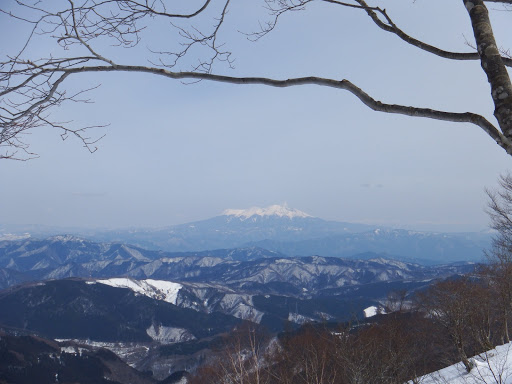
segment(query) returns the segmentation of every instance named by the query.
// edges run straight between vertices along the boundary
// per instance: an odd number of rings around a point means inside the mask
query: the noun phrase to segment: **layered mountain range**
[[[428,279],[452,270],[455,266],[438,266],[432,267],[382,258],[379,254],[367,253],[363,255],[366,260],[334,258],[317,256],[301,257],[287,257],[281,254],[256,247],[219,250],[190,253],[176,253],[146,250],[138,247],[114,243],[98,243],[71,236],[58,236],[43,240],[30,239],[0,242],[0,287],[7,287],[19,282],[76,277],[110,278],[118,276],[148,279],[175,280],[189,282],[207,282],[213,284],[220,284],[238,289],[250,286],[263,292],[269,284],[284,284],[300,292],[304,288],[313,291],[342,287],[350,285],[409,279]]]
[[[410,296],[437,280],[472,271],[476,265],[470,260],[480,260],[490,236],[484,234],[442,234],[376,228],[363,225],[325,221],[286,207],[273,206],[246,210],[226,210],[223,215],[207,220],[156,230],[106,231],[77,235],[59,235],[39,239],[30,234],[12,233],[0,239],[0,331],[10,335],[30,334],[59,341],[43,341],[44,352],[38,361],[46,361],[46,353],[68,363],[82,364],[81,350],[97,363],[96,370],[109,380],[119,377],[109,373],[114,360],[117,371],[140,382],[153,382],[164,379],[174,372],[193,369],[235,327],[247,320],[273,332],[296,327],[306,322],[338,322],[362,317],[384,305],[388,294],[394,291],[408,291]],[[100,349],[107,348],[132,367],[153,373],[139,376]],[[45,364],[53,373],[58,364]],[[32,359],[32,351],[27,351],[27,359]],[[17,356],[14,349],[6,355]],[[34,362],[36,371],[42,368]]]
[[[141,371],[151,371],[155,379],[162,379],[175,372],[195,367],[216,344],[222,343],[223,335],[245,320],[259,324],[272,332],[293,328],[306,322],[337,322],[362,317],[368,307],[380,307],[391,291],[406,291],[410,293],[426,288],[434,279],[447,277],[472,270],[474,264],[463,264],[429,267],[383,259],[367,260],[346,260],[335,258],[310,257],[302,258],[271,258],[243,261],[224,260],[208,256],[189,256],[146,261],[146,266],[159,261],[166,268],[156,270],[163,280],[121,277],[99,278],[75,278],[41,281],[11,287],[0,291],[0,328],[17,334],[21,331],[34,333],[40,336],[76,343],[91,349],[107,348],[133,367]],[[99,263],[118,262],[130,264],[130,259],[121,260],[118,253],[112,260],[104,259]]]
[[[205,220],[158,229],[140,229],[97,231],[73,230],[66,232],[98,242],[130,244],[147,249],[175,252],[193,252],[209,250],[254,247],[262,248],[291,256],[304,256],[317,255],[333,257],[350,257],[366,252],[384,253],[394,258],[428,264],[432,264],[456,261],[483,261],[483,250],[489,247],[490,233],[444,233],[422,232],[386,228],[352,223],[329,221],[314,217],[301,211],[283,206],[275,205],[265,208],[252,208],[244,210],[228,209],[221,215]],[[6,239],[26,238],[29,234],[18,228],[17,232],[2,235]],[[33,228],[27,228],[33,237],[47,233],[55,233],[55,229],[39,232]]]
[[[263,324],[270,329],[278,330],[288,321],[299,324],[306,321],[345,320],[356,313],[361,317],[364,307],[377,304],[392,290],[405,289],[411,291],[427,286],[431,280],[467,272],[475,268],[473,263],[426,266],[382,258],[376,254],[364,254],[366,260],[334,258],[316,256],[300,257],[289,257],[259,248],[249,248],[190,253],[174,253],[147,250],[122,244],[98,243],[70,236],[57,236],[44,240],[21,240],[0,242],[0,286],[6,288],[22,282],[36,282],[74,277],[83,279],[79,291],[82,298],[98,284],[120,289],[129,289],[137,295],[144,295],[155,300],[162,300],[171,305],[205,314],[218,313]],[[30,285],[35,292],[44,290],[50,283]],[[6,295],[11,297],[13,291],[8,289]],[[17,297],[12,303],[24,302]],[[25,320],[11,325],[27,324]],[[28,308],[23,308],[22,313],[29,313]]]

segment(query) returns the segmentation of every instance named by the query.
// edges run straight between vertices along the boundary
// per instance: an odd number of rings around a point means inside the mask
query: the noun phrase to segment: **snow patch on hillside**
[[[365,318],[369,318],[377,315],[378,313],[378,308],[375,306],[371,306],[365,309],[364,310],[364,316]]]
[[[312,318],[305,316],[295,312],[289,312],[288,319],[288,321],[298,324],[303,324],[313,322],[316,320]]]
[[[185,329],[181,328],[172,327],[168,327],[160,325],[156,325],[152,324],[145,332],[155,341],[157,341],[163,344],[169,344],[194,340],[195,336]]]
[[[29,238],[32,236],[28,233],[19,234],[5,233],[1,233],[0,236],[0,241],[9,241],[24,240]]]
[[[286,206],[274,205],[265,208],[255,207],[243,210],[239,209],[229,209],[225,210],[222,214],[226,216],[232,216],[240,218],[245,219],[249,218],[253,216],[272,216],[294,218],[303,218],[312,217],[312,216],[301,211],[296,209],[291,209]]]
[[[125,288],[129,288],[137,294],[145,295],[154,299],[165,301],[176,305],[177,297],[179,291],[182,287],[182,285],[177,283],[166,281],[149,279],[145,280],[135,280],[127,278],[110,278],[112,279],[98,280],[96,282],[114,287]]]

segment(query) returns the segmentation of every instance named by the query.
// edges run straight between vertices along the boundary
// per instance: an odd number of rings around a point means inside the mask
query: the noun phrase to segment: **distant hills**
[[[217,312],[243,319],[251,318],[272,328],[282,326],[285,321],[302,322],[291,315],[294,304],[297,316],[317,321],[322,318],[343,319],[351,313],[348,307],[357,299],[369,305],[384,298],[389,291],[399,289],[413,290],[428,285],[431,280],[472,271],[475,265],[470,263],[427,266],[382,258],[377,254],[365,253],[362,260],[314,256],[304,257],[291,257],[258,248],[244,248],[192,253],[175,253],[147,250],[122,244],[98,243],[70,236],[58,236],[43,240],[0,241],[0,288],[6,288],[25,282],[76,277],[114,287],[129,288],[134,292],[184,308],[203,313]],[[67,283],[63,292],[72,288],[86,301],[87,292],[97,292],[98,288]],[[19,308],[21,301],[16,297],[10,305],[0,300],[1,308]],[[50,294],[37,284],[33,290],[47,292],[42,295],[47,298],[59,293],[56,287]],[[10,317],[15,309],[11,309],[3,314]],[[24,316],[30,312],[26,307],[20,313]],[[27,323],[19,319],[15,326]],[[55,285],[45,283],[46,290]],[[6,321],[0,314],[0,323]]]
[[[246,319],[274,332],[293,328],[306,322],[336,322],[363,317],[364,309],[373,306],[381,306],[391,291],[406,291],[410,295],[427,287],[432,281],[472,271],[476,265],[469,263],[427,266],[387,259],[367,253],[364,260],[320,257],[288,257],[258,248],[222,250],[194,254],[153,251],[121,244],[96,243],[70,236],[59,236],[43,240],[0,241],[0,285],[7,288],[0,291],[0,328],[15,333],[35,333],[40,336],[84,344],[91,348],[102,347],[112,351],[130,365],[142,371],[152,370],[154,378],[163,379],[172,372],[192,368],[202,360],[205,353],[219,343],[224,334]],[[14,285],[20,277],[24,284]]]
[[[488,248],[490,243],[490,233],[445,233],[423,232],[385,228],[360,224],[324,220],[285,206],[274,205],[266,208],[252,208],[244,210],[228,209],[221,215],[205,220],[158,229],[144,229],[89,231],[69,231],[81,237],[103,243],[122,243],[157,251],[180,252],[198,252],[210,250],[256,247],[290,256],[307,256],[316,255],[334,257],[348,257],[367,252],[379,253],[398,259],[430,264],[469,260],[478,262],[483,260],[483,250]],[[4,239],[20,239],[28,237],[26,232],[3,234]]]
[[[348,285],[398,280],[409,278],[416,279],[433,278],[438,275],[432,272],[443,267],[427,267],[412,263],[383,258],[381,254],[373,253],[360,254],[359,260],[315,256],[305,257],[289,257],[283,254],[255,247],[229,249],[195,252],[170,252],[146,250],[138,247],[116,243],[98,243],[68,235],[52,237],[44,240],[29,239],[13,241],[0,241],[0,288],[11,286],[24,281],[32,281],[78,277],[109,278],[119,276],[128,276],[140,279],[152,278],[153,279],[216,283],[238,288],[252,284],[285,283],[300,291],[303,286],[314,290],[338,287]]]
[[[437,280],[451,277],[475,270],[475,264],[470,262],[446,263],[434,266],[408,262],[406,257],[367,251],[355,254],[351,258],[312,256],[297,257],[255,246],[210,250],[169,252],[161,250],[148,250],[138,246],[116,242],[98,242],[71,235],[59,235],[43,239],[21,236],[0,242],[0,330],[14,335],[34,333],[45,338],[66,339],[70,347],[57,344],[52,346],[66,363],[81,356],[79,344],[84,344],[97,361],[99,374],[105,370],[100,348],[107,348],[128,364],[142,372],[153,372],[152,378],[144,375],[137,377],[125,366],[116,361],[116,369],[141,383],[165,379],[170,373],[193,370],[223,339],[225,334],[246,320],[273,332],[294,328],[307,322],[337,322],[364,317],[364,308],[383,306],[390,292],[407,292],[408,299]],[[435,255],[442,255],[442,250],[470,248],[472,238],[375,229],[359,232],[296,212],[274,208],[250,214],[235,212],[212,219],[233,231],[224,233],[225,238],[248,237],[279,230],[285,235],[253,243],[275,242],[275,247],[300,246],[303,252],[308,250],[301,242],[315,244],[323,253],[328,251],[329,242],[321,249],[323,239],[314,237],[325,232],[321,227],[344,231],[340,234],[330,234],[331,239],[351,239],[336,245],[355,253],[359,249],[379,249],[383,246],[406,255],[417,255],[415,248],[423,248]],[[216,228],[200,222],[192,225],[214,233]],[[301,240],[299,227],[314,236],[308,240]],[[184,231],[174,230],[185,238]],[[287,235],[289,240],[280,240]]]
[[[193,251],[254,246],[292,256],[304,256],[317,255],[335,257],[349,257],[366,252],[382,253],[407,260],[430,264],[467,260],[483,261],[483,250],[489,247],[490,237],[489,233],[436,233],[384,228],[360,224],[322,220],[295,209],[275,205],[265,208],[253,208],[245,210],[226,210],[222,215],[206,220],[154,230],[113,231],[97,233],[91,237],[98,241],[117,241],[154,249],[173,251]]]
[[[310,255],[315,254],[334,257],[351,257],[366,252],[383,253],[389,257],[426,264],[434,264],[459,261],[467,261],[484,262],[484,250],[489,248],[491,236],[487,233],[442,233],[420,232],[407,230],[387,229],[376,229],[371,231],[333,235],[319,238],[296,241],[263,240],[246,244],[259,247],[290,255]]]

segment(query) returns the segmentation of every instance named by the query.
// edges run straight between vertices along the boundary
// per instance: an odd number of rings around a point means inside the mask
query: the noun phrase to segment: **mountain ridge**
[[[289,257],[285,254],[256,247],[239,248],[197,252],[174,252],[154,251],[118,243],[98,243],[70,236],[60,236],[42,240],[0,241],[0,287],[14,285],[10,279],[23,278],[27,280],[56,279],[68,277],[92,277],[99,278],[126,277],[170,280],[177,279],[184,281],[204,280],[225,282],[244,275],[247,279],[250,268],[265,268],[272,265],[275,271],[283,265],[315,264],[317,269],[322,265],[353,265],[360,263],[378,262],[384,265],[401,265],[401,269],[412,268],[428,270],[429,268],[407,260],[386,260],[381,253],[367,253],[361,254],[363,260],[322,256]],[[223,275],[223,280],[217,280]]]
[[[265,208],[233,209],[225,210],[223,215],[204,220],[169,227],[157,230],[114,231],[98,233],[90,238],[99,241],[116,241],[134,244],[146,248],[173,251],[194,251],[210,249],[223,249],[255,246],[293,256],[306,256],[315,254],[337,257],[347,257],[368,251],[388,253],[405,258],[431,260],[431,263],[439,262],[468,260],[479,261],[483,259],[483,250],[489,246],[491,235],[487,233],[456,233],[430,232],[396,229],[360,224],[324,220],[286,206],[273,205]]]
[[[107,243],[132,244],[131,250],[138,247],[155,251],[180,252],[200,252],[210,250],[258,247],[291,256],[302,256],[317,255],[337,257],[347,257],[366,252],[386,253],[405,259],[414,259],[432,263],[461,261],[466,260],[481,261],[484,255],[482,251],[490,246],[491,233],[458,233],[426,232],[387,228],[358,224],[324,220],[286,206],[274,205],[264,208],[230,209],[223,212],[226,214],[203,220],[156,229],[138,229],[89,232],[78,236],[98,242]],[[72,236],[64,237],[55,240],[80,241]],[[118,249],[112,252],[124,253],[123,249]],[[17,239],[11,233],[9,239]]]

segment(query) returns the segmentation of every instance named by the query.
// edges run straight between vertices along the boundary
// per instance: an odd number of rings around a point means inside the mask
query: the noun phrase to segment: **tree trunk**
[[[472,370],[473,366],[468,357],[464,349],[464,348],[458,346],[457,348],[459,353],[459,357],[461,358],[461,362],[462,362],[465,368],[468,373]]]
[[[510,341],[508,326],[508,311],[505,311],[504,318],[504,331],[505,343],[509,343]]]
[[[494,36],[487,8],[482,0],[463,0],[465,6],[469,13],[475,38],[477,49],[480,56],[481,64],[482,68],[486,74],[489,83],[491,87],[491,93],[495,107],[494,114],[504,135],[508,138],[512,138],[512,84],[507,70],[503,62],[497,45]]]

